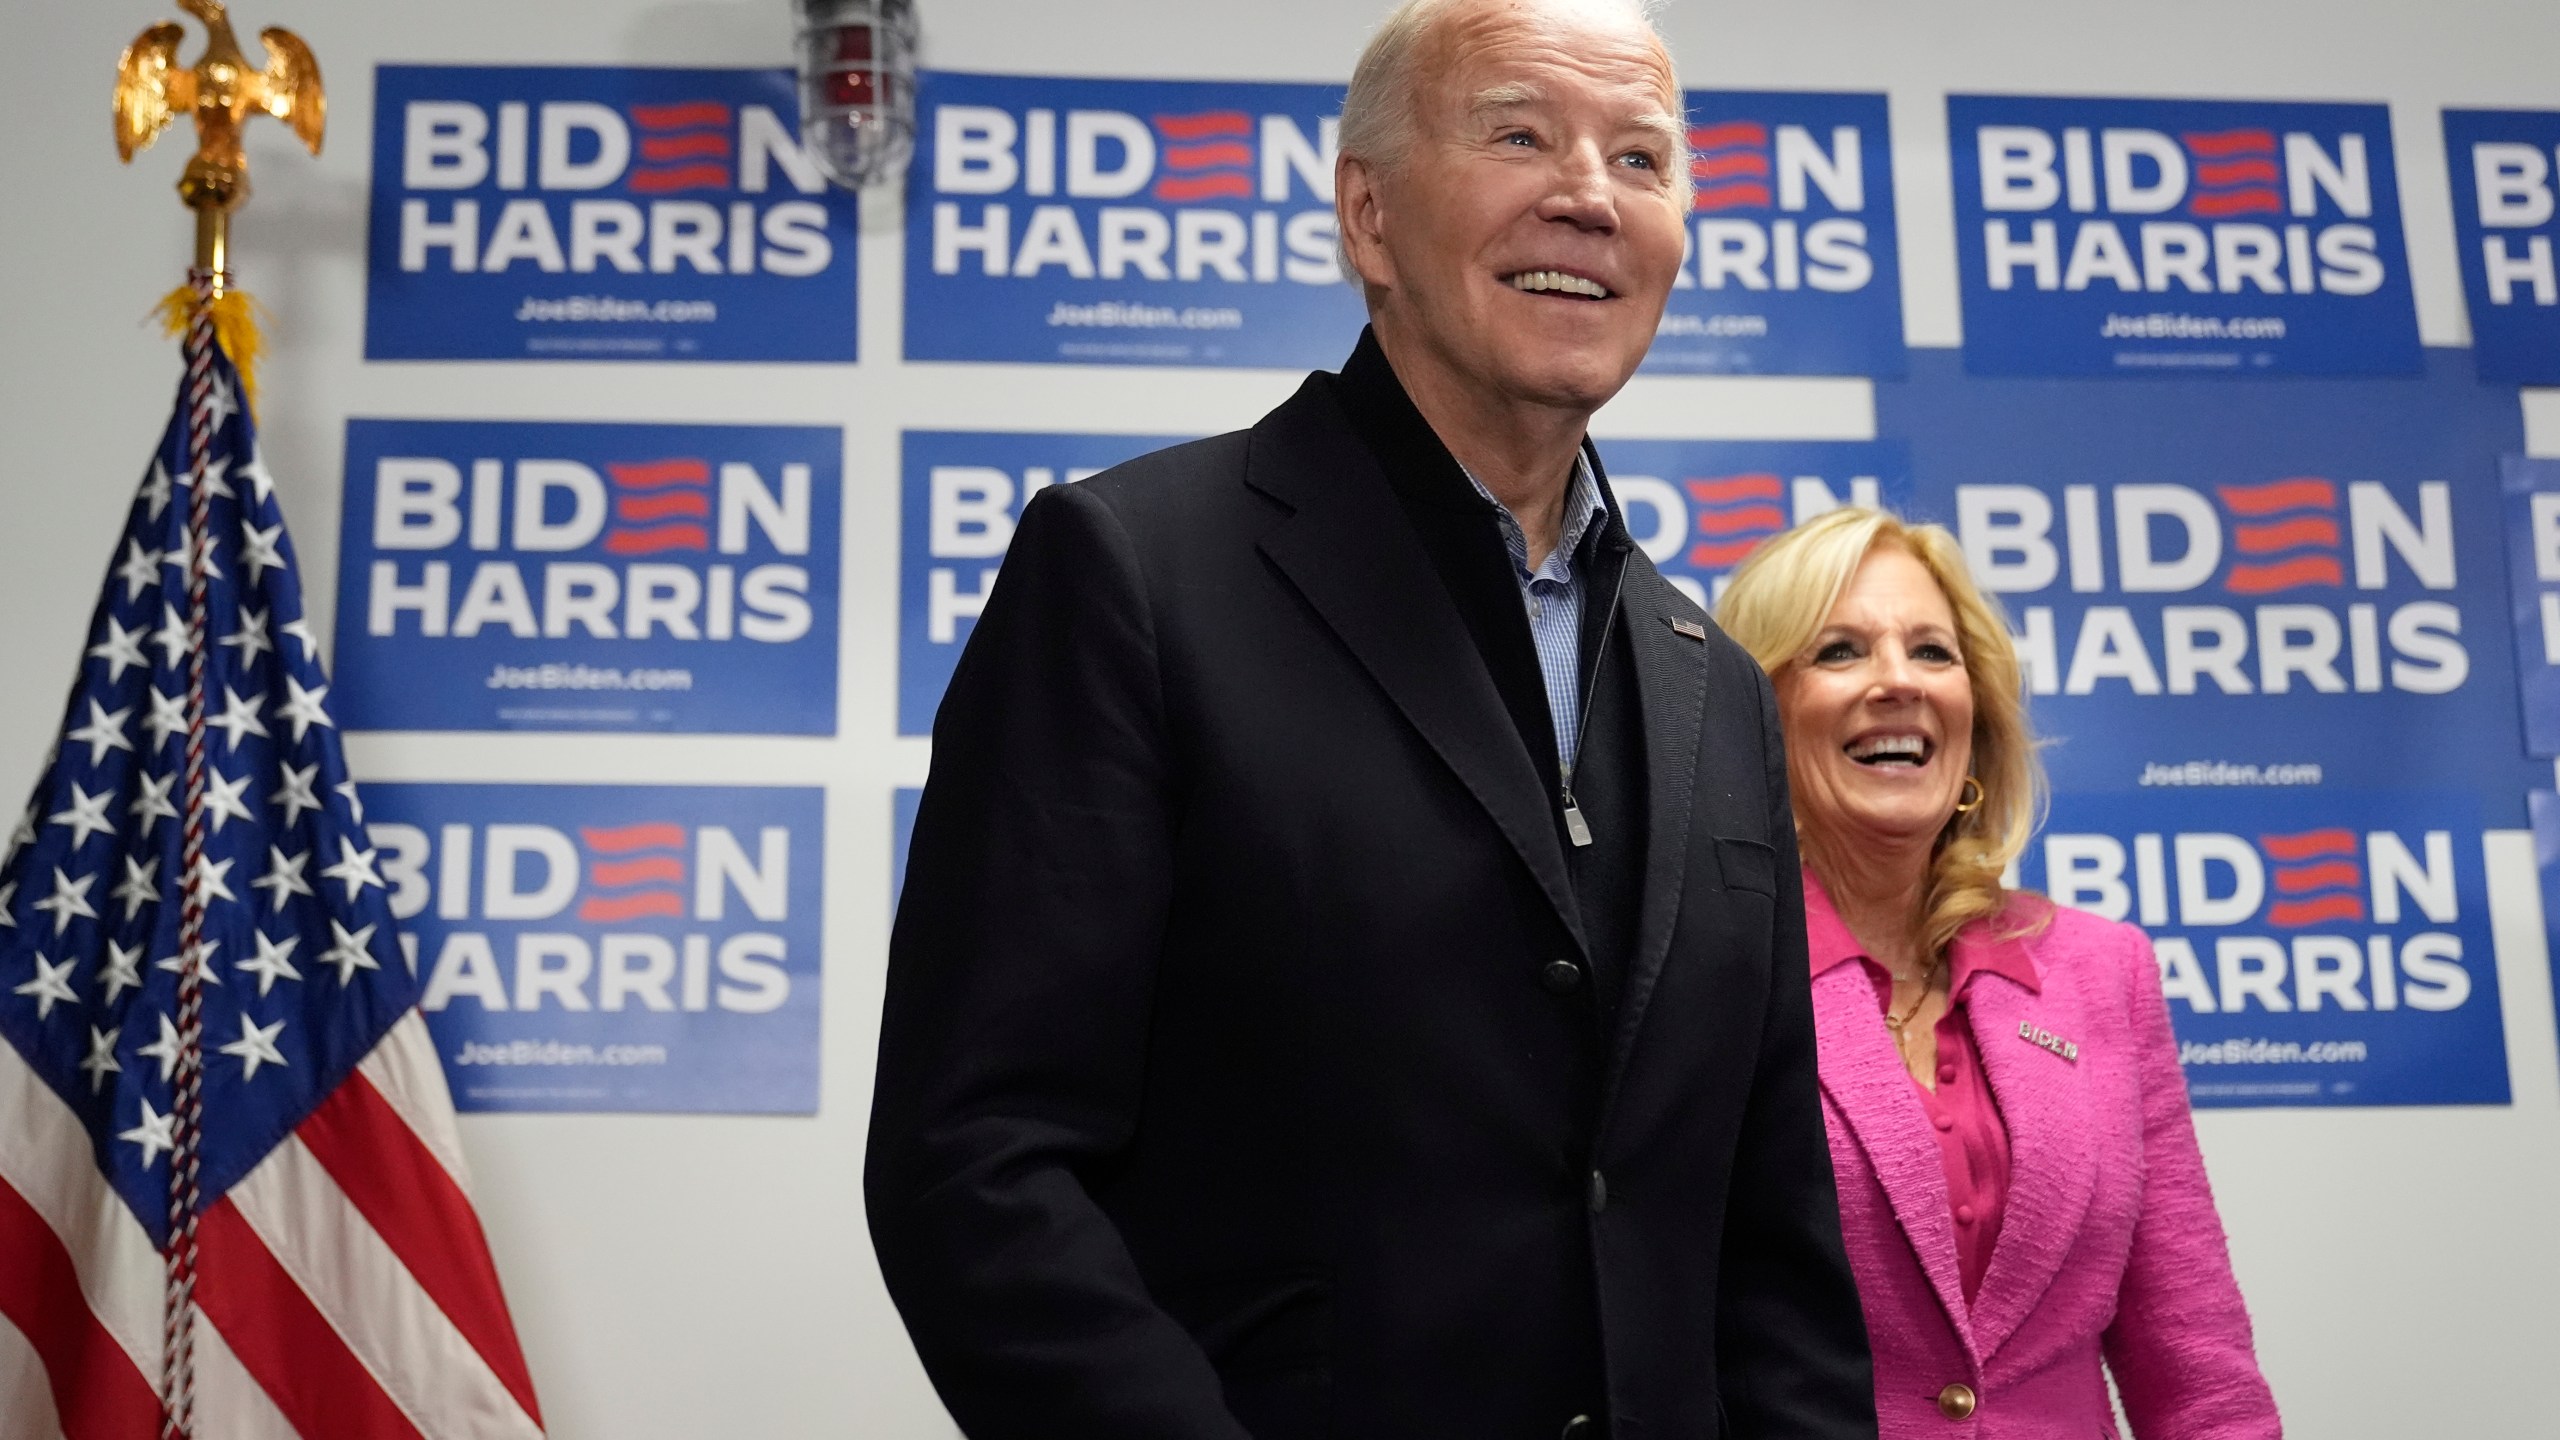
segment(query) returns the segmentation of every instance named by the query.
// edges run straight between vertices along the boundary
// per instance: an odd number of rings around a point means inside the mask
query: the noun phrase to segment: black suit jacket
[[[1252,430],[1163,451],[1033,500],[943,704],[893,939],[866,1182],[869,1222],[889,1289],[946,1404],[972,1438],[1547,1440],[1589,1414],[1591,1437],[1872,1437],[1869,1363],[1819,1114],[1797,863],[1775,713],[1766,677],[1638,554],[1629,557],[1618,614],[1642,725],[1641,896],[1607,1006],[1541,982],[1553,961],[1592,962],[1555,813],[1553,751],[1539,764],[1336,376],[1319,374]]]

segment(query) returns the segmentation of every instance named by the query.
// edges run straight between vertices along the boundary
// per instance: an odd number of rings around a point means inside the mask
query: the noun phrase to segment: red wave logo
[[[1772,472],[1752,472],[1735,475],[1686,479],[1682,486],[1693,502],[1692,528],[1701,538],[1687,553],[1688,564],[1702,569],[1721,570],[1740,564],[1764,541],[1787,527],[1787,518],[1782,504],[1785,492],[1781,478]]]
[[[645,822],[616,827],[581,827],[579,837],[591,856],[586,875],[588,893],[576,911],[581,920],[606,924],[646,918],[683,919],[686,913],[684,890],[688,875],[685,856],[687,833],[682,826],[663,822]]]
[[[1159,202],[1181,204],[1216,199],[1249,199],[1253,196],[1256,157],[1251,142],[1254,133],[1251,117],[1240,111],[1223,110],[1184,115],[1153,115],[1150,122],[1159,139],[1160,174],[1150,193]]]
[[[1687,133],[1693,189],[1692,211],[1771,208],[1775,201],[1768,179],[1773,174],[1768,127],[1758,121],[1738,120],[1691,126]]]
[[[2265,912],[2269,923],[2285,929],[2341,920],[2360,922],[2366,920],[2365,879],[2354,833],[2344,828],[2327,828],[2292,834],[2259,836],[2258,847],[2273,863],[2269,872],[2278,898]]]
[[[2234,594],[2257,595],[2308,587],[2343,588],[2347,580],[2342,556],[2344,537],[2338,518],[2338,486],[2319,477],[2296,477],[2253,485],[2216,487],[2216,493],[2225,511],[2235,518],[2229,533],[2236,557],[2224,577],[2225,588]]]
[[[680,550],[707,552],[710,548],[710,466],[701,459],[676,459],[652,462],[606,464],[613,492],[613,522],[606,531],[602,545],[608,554],[628,556]]]
[[[723,190],[732,188],[732,111],[726,103],[713,101],[633,105],[628,112],[640,132],[638,143],[639,161],[628,174],[628,187],[636,193],[659,194],[695,190]]]
[[[2215,132],[2191,132],[2180,135],[2181,144],[2190,157],[2193,186],[2187,208],[2190,214],[2209,219],[2248,214],[2282,214],[2284,207],[2278,188],[2283,178],[2276,159],[2278,145],[2272,132],[2260,128]]]

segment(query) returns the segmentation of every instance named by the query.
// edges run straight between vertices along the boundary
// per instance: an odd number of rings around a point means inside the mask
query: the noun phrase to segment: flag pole
[[[128,162],[180,113],[193,117],[199,143],[176,188],[195,218],[195,247],[187,285],[162,302],[166,318],[183,324],[187,422],[181,481],[188,493],[185,550],[187,663],[176,1060],[173,1069],[173,1143],[166,1231],[161,1427],[162,1440],[188,1440],[194,1429],[194,1366],[203,1062],[202,990],[210,957],[204,942],[207,592],[213,569],[210,516],[212,493],[223,480],[206,465],[226,414],[216,395],[215,350],[224,340],[245,392],[256,343],[245,300],[230,287],[229,219],[249,195],[248,166],[239,131],[250,115],[264,112],[290,124],[316,156],[325,122],[325,100],[316,60],[292,32],[272,27],[260,33],[268,58],[253,70],[238,45],[222,0],[179,0],[207,29],[206,49],[192,68],[175,64],[183,30],[171,21],[148,28],[121,56],[114,99],[118,155]]]

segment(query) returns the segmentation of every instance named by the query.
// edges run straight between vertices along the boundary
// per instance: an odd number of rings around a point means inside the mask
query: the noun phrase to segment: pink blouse
[[[1934,1090],[1913,1077],[1913,1090],[1936,1140],[1956,1225],[1960,1281],[1968,1304],[1977,1295],[2003,1222],[2010,1177],[2010,1148],[2006,1127],[1984,1076],[1965,1002],[1976,977],[1991,974],[2034,993],[2040,990],[2035,964],[2023,945],[1981,943],[1970,927],[1950,945],[1949,1007],[1936,1025],[1937,1083]],[[1880,1015],[1892,1012],[1893,979],[1887,970],[1868,954],[1837,913],[1818,879],[1808,868],[1803,875],[1811,969],[1814,976],[1853,959],[1863,964],[1876,991]]]

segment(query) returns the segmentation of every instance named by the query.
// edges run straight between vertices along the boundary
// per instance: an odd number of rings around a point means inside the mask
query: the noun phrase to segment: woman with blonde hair
[[[2003,615],[1974,584],[1952,535],[1871,508],[1836,509],[1768,543],[1738,571],[1718,605],[1718,621],[1773,677],[1802,852],[1822,1098],[1847,1242],[1870,1332],[1883,1437],[2114,1437],[2104,1362],[2138,1436],[2254,1440],[2281,1434],[2202,1165],[2154,958],[2143,932],[2007,888],[2002,878],[2041,818],[2042,776],[2024,706],[2018,657]]]

